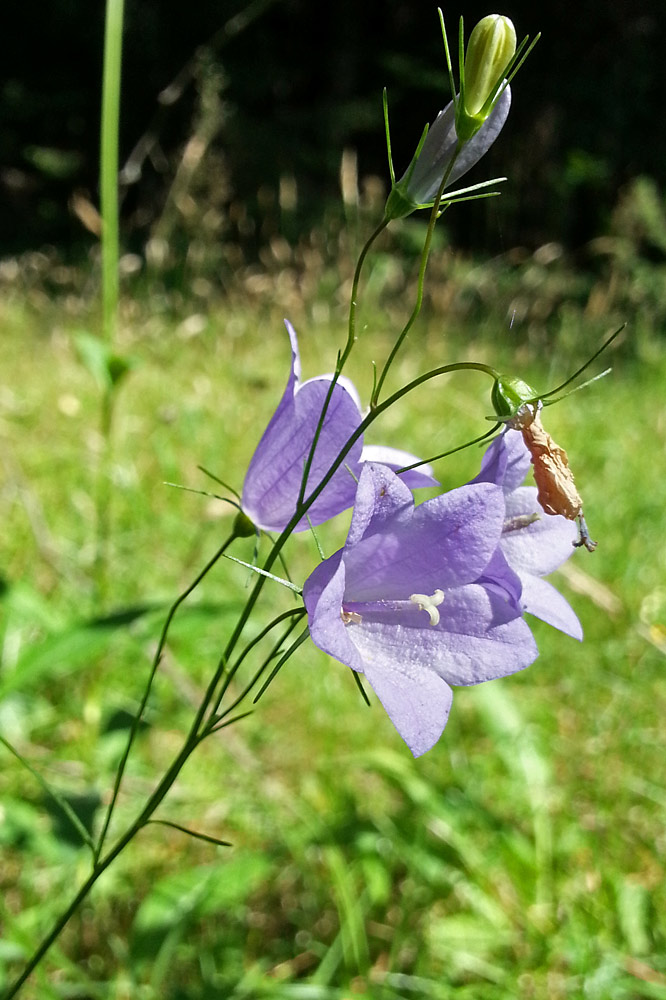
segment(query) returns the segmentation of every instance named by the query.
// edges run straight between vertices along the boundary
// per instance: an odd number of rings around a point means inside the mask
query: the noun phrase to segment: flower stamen
[[[531,524],[541,519],[539,512],[534,512],[529,514],[516,515],[505,520],[502,529],[502,534],[509,533],[527,527]]]
[[[437,607],[443,603],[445,595],[442,590],[437,589],[432,596],[417,593],[410,595],[410,601],[416,604],[420,610],[426,611],[429,614],[431,626],[436,626],[440,620],[440,615]]]
[[[357,623],[357,624],[362,622],[362,616],[356,612],[352,611],[347,611],[341,608],[341,618],[344,624],[348,625],[352,623]]]

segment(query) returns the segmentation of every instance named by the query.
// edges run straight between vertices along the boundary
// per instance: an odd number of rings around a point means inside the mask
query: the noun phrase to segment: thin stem
[[[229,716],[249,694],[260,678],[269,664],[278,654],[284,642],[306,614],[305,609],[300,609],[298,616],[293,619],[275,644],[270,652],[247,685],[234,701],[221,714],[211,716],[207,725],[207,729],[214,731],[219,728],[218,723]],[[281,657],[269,678],[255,698],[253,704],[257,701],[277,672],[295,650],[304,640],[302,635]],[[307,627],[303,635],[307,637],[308,631]]]
[[[317,445],[335,387],[353,347],[356,337],[356,316],[358,288],[363,264],[372,245],[381,232],[387,227],[389,220],[384,218],[368,239],[362,249],[357,262],[353,279],[350,300],[350,304],[347,341],[342,352],[338,354],[335,370],[328,389],[322,408],[311,446],[307,457],[304,466],[297,506],[303,503],[309,475]]]
[[[362,270],[365,260],[374,242],[384,229],[388,226],[389,220],[384,218],[368,239],[360,253],[356,266],[351,288],[347,341],[340,360],[340,372],[350,353],[356,338],[356,320],[358,289]]]
[[[101,402],[100,431],[102,446],[97,474],[95,510],[96,511],[94,568],[95,596],[98,608],[106,603],[107,591],[107,572],[109,561],[109,546],[111,519],[111,502],[110,479],[112,464],[112,441],[113,419],[116,396],[116,386],[110,382],[103,390]]]
[[[120,102],[124,0],[107,0],[106,7],[103,65],[100,148],[100,205],[102,224],[101,235],[102,325],[102,337],[110,354],[116,337],[119,291],[118,265],[119,253],[118,186]],[[101,403],[101,430],[104,449],[97,474],[94,575],[97,600],[101,603],[105,601],[110,525],[109,471],[111,464],[111,435],[116,386],[109,372]]]
[[[171,606],[164,623],[149,675],[138,712],[134,718],[125,749],[117,771],[112,795],[98,841],[95,853],[95,862],[97,862],[101,853],[117,800],[127,762],[147,704],[153,681],[160,663],[171,623],[180,606],[202,581],[219,560],[237,535],[233,532],[193,581]]]
[[[371,410],[377,406],[382,387],[389,370],[401,346],[421,311],[424,291],[425,275],[431,249],[435,226],[440,213],[440,206],[442,197],[452,171],[463,144],[458,142],[456,149],[446,168],[431,211],[420,262],[417,289],[417,295],[415,304],[411,314],[393,346],[374,388],[370,403]]]
[[[101,246],[102,252],[102,285],[103,331],[107,345],[112,346],[115,334],[118,299],[118,268],[119,246],[118,202],[119,126],[123,16],[124,0],[107,0],[106,13],[102,92],[100,170],[100,191],[102,226]]]
[[[248,643],[234,664],[229,670],[211,711],[212,717],[217,714],[221,702],[233,678],[243,661],[255,646],[259,644],[272,629],[283,621],[296,616],[302,617],[304,613],[302,608],[297,607],[284,612],[275,618]],[[284,637],[277,644],[278,649]],[[294,627],[292,622],[290,629]]]
[[[502,422],[497,422],[487,431],[483,434],[465,443],[454,448],[422,460],[413,463],[398,470],[398,474],[402,474],[413,469],[442,459],[474,445],[481,443],[497,432],[502,426]]]

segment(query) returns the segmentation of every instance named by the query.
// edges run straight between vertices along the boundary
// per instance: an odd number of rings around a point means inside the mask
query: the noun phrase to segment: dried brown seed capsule
[[[538,491],[538,501],[546,513],[553,515],[561,515],[570,520],[578,520],[579,540],[573,544],[577,546],[584,545],[590,552],[597,546],[589,536],[583,515],[582,499],[577,491],[573,475],[569,466],[567,454],[553,439],[544,428],[541,422],[539,405],[526,403],[522,405],[507,423],[511,427],[521,431],[525,444],[529,451],[534,469],[534,476]]]

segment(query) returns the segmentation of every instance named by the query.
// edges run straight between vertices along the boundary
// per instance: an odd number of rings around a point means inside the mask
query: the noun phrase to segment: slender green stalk
[[[119,236],[118,210],[119,130],[122,42],[124,0],[107,0],[106,9],[101,118],[100,185],[102,228],[101,248],[102,254],[102,313],[104,338],[109,348],[113,345],[117,323]]]
[[[383,219],[368,239],[362,249],[355,270],[351,289],[347,340],[342,352],[338,354],[336,365],[320,415],[311,447],[305,462],[297,504],[298,507],[303,503],[309,475],[317,445],[326,417],[334,389],[337,383],[355,342],[356,336],[356,317],[358,290],[363,264],[375,240],[388,225],[389,219]]]
[[[374,231],[366,242],[361,251],[355,269],[350,297],[350,304],[348,326],[348,337],[340,362],[340,370],[348,357],[356,338],[356,319],[358,291],[362,269],[366,258],[374,242],[384,229],[388,226],[389,220],[385,218]]]
[[[107,351],[107,357],[111,356],[116,337],[119,291],[118,263],[119,259],[118,184],[119,160],[119,136],[122,42],[124,0],[107,0],[103,62],[100,151],[100,204],[102,224],[101,241],[102,335]],[[109,473],[111,464],[111,443],[116,384],[109,368],[101,402],[101,431],[104,449],[98,472],[96,495],[96,538],[94,572],[98,602],[103,602],[105,598],[111,516],[110,507]]]
[[[406,337],[421,311],[423,299],[425,276],[433,239],[435,225],[439,216],[442,197],[452,171],[463,144],[458,142],[455,152],[448,164],[439,187],[430,215],[419,267],[416,302],[410,316],[394,344],[380,375],[374,387],[370,403],[371,410],[376,407],[383,384],[390,368],[396,356]]]
[[[228,671],[221,689],[211,710],[211,720],[215,722],[221,702],[232,680],[246,657],[263,639],[277,625],[283,621],[295,617],[302,617],[304,613],[302,608],[293,608],[281,614],[274,619],[249,642],[234,664]],[[277,644],[277,649],[284,640],[283,636]],[[292,622],[290,629],[294,627]]]
[[[234,531],[209,561],[195,579],[176,600],[171,607],[165,620],[138,711],[134,718],[125,749],[117,770],[112,795],[98,841],[95,853],[95,862],[99,859],[116,804],[127,762],[147,704],[153,681],[160,663],[171,623],[178,609],[220,559],[231,543],[238,537]]]
[[[67,907],[53,925],[31,957],[23,971],[9,987],[2,1000],[12,1000],[56,940],[103,873],[148,822],[173,784],[185,763],[200,741],[192,728],[180,752],[168,769],[137,818],[119,838],[105,856],[98,861]]]

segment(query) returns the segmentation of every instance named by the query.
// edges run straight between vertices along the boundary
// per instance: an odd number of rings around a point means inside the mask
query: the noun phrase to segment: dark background
[[[340,203],[338,173],[343,147],[357,150],[360,177],[387,174],[381,108],[381,87],[388,87],[396,170],[404,170],[423,127],[449,99],[436,4],[422,0],[262,0],[249,4],[244,0],[126,0],[120,163],[132,156],[132,169],[121,175],[123,239],[125,246],[140,252],[162,212],[186,143],[199,131],[205,137],[206,184],[198,192],[228,218],[219,238],[246,241],[248,253],[259,249],[262,239],[261,215],[277,197],[281,176],[295,177],[299,195],[287,235],[291,241],[321,220],[324,207]],[[463,248],[473,227],[475,248],[491,252],[517,244],[533,248],[553,239],[574,250],[604,230],[623,188],[631,178],[647,174],[663,186],[666,156],[664,113],[666,56],[663,0],[568,0],[536,6],[532,0],[511,0],[502,11],[513,18],[519,37],[541,31],[542,39],[517,78],[510,121],[492,151],[468,178],[508,175],[503,198],[457,215],[451,237]],[[104,6],[101,0],[26,0],[6,7],[0,60],[0,254],[51,245],[75,258],[95,241],[71,207],[77,202],[97,205],[100,88]],[[456,39],[458,14],[463,13],[468,32],[489,7],[465,0],[445,11],[450,39]],[[170,101],[158,99],[171,84]]]

